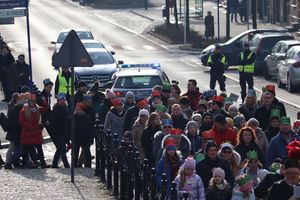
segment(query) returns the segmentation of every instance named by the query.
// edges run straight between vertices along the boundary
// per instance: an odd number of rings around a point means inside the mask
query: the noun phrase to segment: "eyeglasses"
[[[163,126],[164,129],[167,128],[171,129],[173,127],[171,126]]]
[[[231,154],[233,152],[229,150],[223,150],[225,151],[221,151],[226,154]]]

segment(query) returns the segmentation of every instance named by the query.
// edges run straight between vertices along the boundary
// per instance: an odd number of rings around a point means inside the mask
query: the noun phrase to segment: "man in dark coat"
[[[184,130],[188,122],[189,121],[185,118],[180,105],[178,104],[174,104],[173,106],[172,104],[171,113],[171,117],[173,125],[173,128],[178,128],[182,130]]]
[[[112,100],[116,98],[116,97],[115,93],[109,90],[106,93],[105,98],[101,104],[99,108],[99,118],[100,124],[104,124],[106,117],[107,114],[112,106]]]
[[[2,46],[1,49],[0,64],[0,68],[1,72],[0,77],[2,85],[5,98],[3,101],[5,102],[9,102],[11,97],[10,94],[8,84],[8,73],[11,66],[15,61],[14,57],[12,55],[8,46]]]
[[[279,101],[276,97],[275,86],[276,85],[270,84],[266,85],[263,89],[264,89],[272,94],[272,104],[278,107],[280,107],[283,116],[286,116],[286,110],[284,104],[280,102]]]
[[[214,17],[212,15],[211,11],[208,11],[207,13],[207,17],[206,15],[204,20],[205,26],[205,35],[208,41],[209,38],[210,36],[212,40],[214,37]]]
[[[227,3],[227,9],[228,7],[231,15],[231,22],[233,22],[233,17],[235,18],[235,22],[237,22],[237,12],[239,5],[239,0],[228,0]]]
[[[10,94],[12,94],[15,92],[17,92],[19,87],[25,86],[29,87],[30,77],[30,69],[29,65],[25,62],[25,56],[24,54],[20,54],[17,61],[10,66],[8,73],[8,78],[13,81],[8,81],[8,85]]]
[[[87,90],[87,85],[84,81],[80,81],[78,84],[78,88],[75,94],[75,98],[74,96],[75,102],[75,106],[78,103],[82,103],[83,101],[83,97],[85,93],[86,95],[86,93],[88,89]]]
[[[196,174],[198,174],[201,178],[206,189],[208,188],[210,179],[214,176],[213,175],[212,169],[218,167],[222,168],[225,172],[226,175],[225,178],[231,186],[233,189],[234,183],[234,177],[230,168],[229,163],[225,160],[218,157],[217,154],[218,151],[217,146],[214,142],[209,142],[206,146],[206,151],[205,159],[202,160],[196,164]]]
[[[267,198],[267,200],[273,200],[277,199],[284,200],[288,200],[293,196],[294,190],[294,186],[300,185],[299,184],[299,176],[300,174],[298,161],[294,159],[287,159],[284,164],[285,168],[285,172],[284,173],[285,179],[281,180],[282,181],[275,182],[271,188]]]

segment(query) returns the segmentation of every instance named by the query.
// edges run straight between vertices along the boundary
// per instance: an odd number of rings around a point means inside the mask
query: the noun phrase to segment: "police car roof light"
[[[161,69],[160,64],[161,63],[151,63],[149,64],[125,64],[121,65],[122,70],[123,69],[130,68],[150,68],[159,70]]]

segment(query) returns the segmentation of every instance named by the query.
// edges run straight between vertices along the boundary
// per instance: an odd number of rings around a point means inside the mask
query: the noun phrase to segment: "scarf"
[[[169,162],[171,166],[172,176],[172,180],[174,180],[178,173],[180,167],[179,164],[179,158],[176,156],[171,156],[167,154],[167,159]]]

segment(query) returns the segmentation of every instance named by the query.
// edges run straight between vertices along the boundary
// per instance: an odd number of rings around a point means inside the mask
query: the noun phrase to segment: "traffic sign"
[[[2,9],[6,9],[20,7],[25,7],[29,4],[28,3],[27,4],[28,0],[0,0],[0,10]]]
[[[15,9],[6,9],[0,10],[0,18],[5,18],[18,17],[22,17],[26,15],[26,9],[24,8],[19,8]]]

